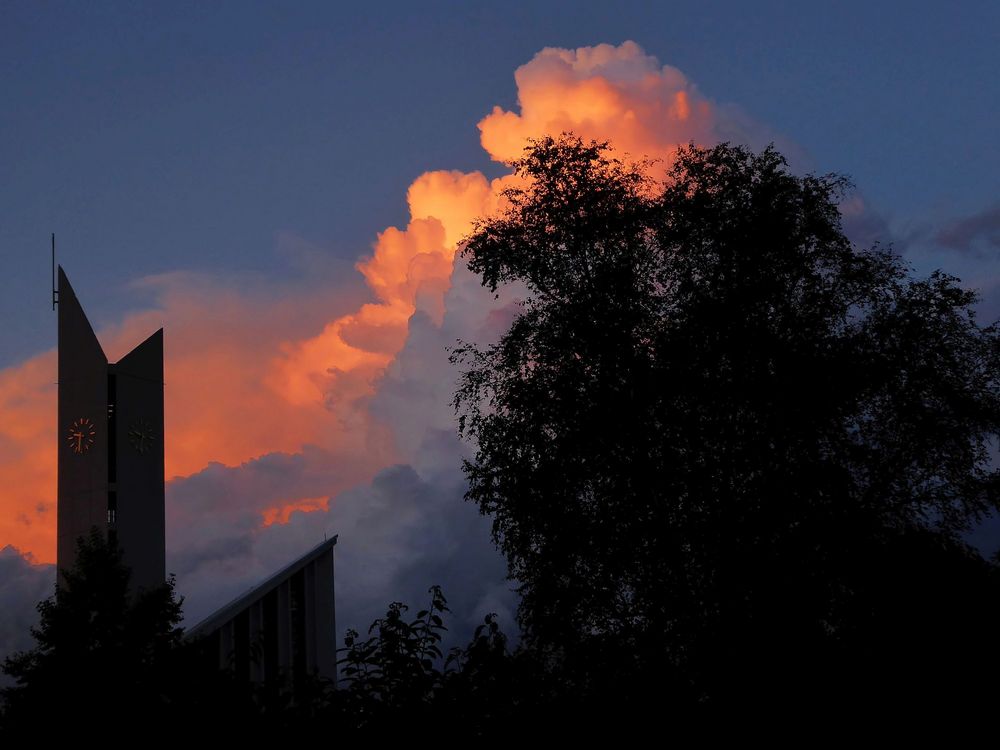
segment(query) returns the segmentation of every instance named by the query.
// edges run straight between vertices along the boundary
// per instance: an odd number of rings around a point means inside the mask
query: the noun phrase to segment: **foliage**
[[[328,687],[305,675],[294,684],[252,684],[232,670],[217,669],[218,654],[197,641],[186,641],[180,628],[182,600],[176,597],[173,577],[160,586],[136,591],[130,587],[130,572],[114,537],[93,529],[88,538],[80,538],[74,568],[62,571],[54,596],[38,604],[39,625],[31,630],[37,644],[31,650],[6,658],[2,670],[16,681],[15,686],[4,690],[0,733],[15,739],[36,736],[40,727],[51,721],[54,710],[61,720],[83,727],[106,721],[120,727],[168,721],[177,732],[223,728],[228,738],[260,738],[261,733],[286,733],[312,729],[312,723],[329,707]]]
[[[401,602],[391,602],[384,618],[375,619],[368,631],[368,638],[362,640],[356,630],[347,630],[342,650],[341,689],[334,698],[342,727],[357,730],[379,727],[383,730],[387,724],[409,728],[406,722],[436,716],[445,717],[451,726],[479,732],[494,724],[513,697],[503,678],[508,669],[511,656],[507,649],[507,640],[499,627],[496,614],[487,614],[467,647],[454,646],[445,657],[440,648],[446,629],[443,616],[450,611],[440,586],[432,586],[430,604],[409,621],[404,617],[409,608]]]
[[[449,610],[440,586],[430,588],[431,600],[428,609],[419,611],[414,619],[408,622],[403,618],[409,607],[397,601],[390,605],[385,617],[374,621],[368,630],[369,638],[362,641],[356,631],[348,630],[345,639],[346,654],[342,660],[345,686],[349,693],[362,698],[365,704],[376,702],[388,708],[417,705],[429,702],[440,685],[442,674],[435,664],[442,656],[439,646],[445,628],[441,615]]]
[[[880,247],[856,249],[842,233],[838,202],[850,184],[840,176],[795,176],[773,147],[758,153],[733,145],[681,148],[662,182],[650,178],[651,164],[629,164],[612,157],[609,146],[565,135],[536,141],[513,166],[522,186],[507,189],[505,211],[479,222],[464,248],[470,266],[492,290],[513,281],[527,289],[520,312],[498,343],[484,348],[460,341],[451,358],[464,367],[454,401],[461,434],[475,443],[475,456],[465,463],[469,499],[493,519],[493,533],[523,594],[519,616],[528,643],[591,681],[613,681],[627,663],[703,697],[718,693],[719,675],[757,669],[749,655],[762,654],[774,674],[834,664],[867,618],[856,607],[870,589],[868,564],[886,567],[913,534],[931,534],[950,555],[969,556],[960,535],[998,506],[998,473],[990,463],[990,446],[1000,427],[1000,333],[975,322],[975,295],[943,272],[916,280],[899,257]],[[983,584],[995,592],[995,575],[987,573]]]
[[[130,570],[122,563],[121,551],[116,542],[94,529],[89,538],[79,539],[76,564],[72,569],[61,571],[62,581],[52,597],[38,604],[39,624],[31,630],[37,645],[30,650],[6,658],[2,670],[16,681],[16,686],[4,690],[5,718],[9,729],[34,728],[59,705],[61,717],[70,718],[105,714],[111,706],[133,717],[141,717],[161,705],[173,654],[181,645],[181,602],[175,598],[173,579],[150,590],[129,591]]]
[[[228,738],[243,740],[321,738],[334,726],[341,736],[377,731],[382,737],[408,734],[415,724],[432,716],[473,734],[482,734],[509,713],[514,694],[506,680],[511,657],[495,614],[487,615],[467,647],[454,646],[446,656],[441,648],[448,605],[440,586],[431,587],[428,607],[407,620],[408,606],[396,601],[369,627],[367,640],[348,630],[340,662],[343,678],[339,691],[332,683],[310,675],[286,675],[261,683],[251,682],[231,669],[217,669],[214,646],[182,639],[180,602],[174,598],[174,579],[150,591],[130,591],[129,574],[116,543],[96,531],[80,541],[75,568],[65,571],[53,597],[38,604],[40,623],[32,631],[36,641],[34,649],[8,657],[2,667],[17,683],[3,692],[0,739],[19,740],[34,736],[56,709],[61,720],[85,726],[112,717],[118,727],[168,721],[173,728],[186,731],[224,731]]]

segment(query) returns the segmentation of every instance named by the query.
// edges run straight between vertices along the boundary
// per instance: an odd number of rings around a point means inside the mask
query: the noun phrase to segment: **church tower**
[[[156,586],[165,580],[163,347],[161,328],[115,364],[109,362],[61,266],[58,271],[58,568],[73,567],[78,537],[89,535],[92,527],[117,538],[126,564],[132,569],[132,588]]]

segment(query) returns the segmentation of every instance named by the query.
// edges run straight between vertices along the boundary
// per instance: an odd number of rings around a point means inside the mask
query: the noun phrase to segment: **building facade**
[[[335,681],[336,658],[333,549],[337,539],[333,536],[263,582],[187,631],[187,638],[201,641],[209,659],[216,660],[220,668],[231,668],[238,677],[256,682],[281,682],[299,675],[312,675]]]

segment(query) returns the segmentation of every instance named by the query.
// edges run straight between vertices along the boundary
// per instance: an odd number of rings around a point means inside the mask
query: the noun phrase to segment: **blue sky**
[[[1000,105],[1000,5],[986,2],[797,4],[793,3],[510,3],[489,7],[466,3],[378,4],[366,7],[329,3],[5,3],[0,6],[0,315],[0,366],[53,346],[54,318],[48,313],[48,233],[57,232],[60,258],[89,299],[89,314],[104,324],[144,301],[124,284],[136,277],[173,270],[254,271],[277,276],[301,273],[275,250],[280,233],[291,233],[336,258],[351,262],[368,251],[377,230],[405,223],[405,186],[420,172],[438,167],[498,172],[479,146],[475,123],[495,105],[515,106],[513,71],[545,46],[572,47],[633,39],[663,63],[677,66],[714,101],[734,104],[803,148],[813,169],[850,174],[873,207],[901,236],[988,209],[1000,197],[1000,150],[994,140]],[[954,266],[967,278],[986,270],[959,258]],[[946,265],[954,259],[935,255],[917,262]]]

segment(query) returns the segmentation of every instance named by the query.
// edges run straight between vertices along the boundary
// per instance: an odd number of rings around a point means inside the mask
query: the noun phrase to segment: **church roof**
[[[309,564],[331,550],[336,543],[338,537],[334,535],[248,591],[214,612],[186,631],[185,637],[189,639],[208,634],[220,627],[283,583]]]

